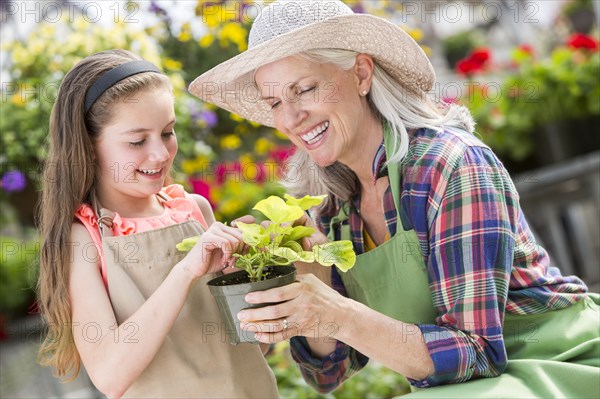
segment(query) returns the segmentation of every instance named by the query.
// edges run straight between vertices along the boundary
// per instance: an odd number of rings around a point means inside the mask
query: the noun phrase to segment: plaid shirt
[[[557,268],[551,267],[548,255],[536,242],[519,205],[519,198],[508,173],[490,149],[471,134],[455,130],[439,132],[421,128],[412,135],[408,153],[402,164],[401,221],[405,229],[415,229],[427,268],[433,304],[438,313],[436,324],[419,326],[435,366],[435,372],[425,380],[409,382],[418,387],[463,382],[473,378],[498,376],[506,367],[507,361],[502,332],[504,314],[534,314],[567,307],[585,297],[587,287],[578,277],[563,277]],[[314,359],[304,337],[294,337],[291,341],[292,355],[299,364],[305,379],[319,391],[327,393],[365,365],[369,358],[339,341],[334,352],[322,359]],[[351,202],[349,222],[356,254],[364,253],[362,222],[356,210],[360,208],[360,197]],[[389,236],[395,236],[398,219],[391,191],[388,187],[383,202]],[[340,293],[347,295],[338,273],[332,268],[333,287]],[[317,223],[323,232],[329,232],[330,215],[320,215]]]

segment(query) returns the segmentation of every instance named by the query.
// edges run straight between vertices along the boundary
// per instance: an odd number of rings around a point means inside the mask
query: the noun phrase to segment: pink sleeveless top
[[[207,224],[195,200],[185,191],[181,185],[174,184],[164,188],[161,192],[172,199],[166,201],[160,200],[164,207],[163,215],[140,218],[123,218],[117,213],[114,214],[112,230],[114,236],[123,236],[161,228],[184,222],[190,219],[196,219],[203,227],[207,228]],[[83,204],[75,211],[75,218],[85,226],[98,250],[100,258],[102,278],[106,287],[108,287],[108,283],[106,271],[106,266],[102,249],[102,242],[97,217],[92,207],[87,204]]]

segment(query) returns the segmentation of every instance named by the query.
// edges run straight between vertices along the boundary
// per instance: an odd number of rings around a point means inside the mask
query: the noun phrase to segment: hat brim
[[[317,22],[278,36],[252,48],[220,64],[196,78],[189,86],[189,92],[206,102],[212,103],[244,118],[267,126],[274,127],[272,112],[268,105],[262,100],[254,81],[253,71],[259,67],[289,56],[316,49],[344,49],[371,55],[383,69],[407,89],[414,92],[426,92],[432,89],[435,79],[435,75],[432,65],[422,49],[406,32],[396,25],[382,18],[365,14],[354,14],[331,18],[324,21]]]

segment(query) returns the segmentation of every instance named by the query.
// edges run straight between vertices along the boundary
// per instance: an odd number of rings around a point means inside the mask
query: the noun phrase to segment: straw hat
[[[369,54],[394,78],[409,90],[419,93],[430,91],[436,79],[432,65],[419,45],[404,31],[396,25],[381,18],[365,14],[356,14],[340,0],[279,0],[262,9],[253,23],[249,36],[248,50],[224,62],[195,79],[189,87],[190,93],[204,100],[250,120],[268,126],[274,126],[271,109],[262,100],[253,79],[255,69],[261,66],[286,57],[313,49],[344,49]]]

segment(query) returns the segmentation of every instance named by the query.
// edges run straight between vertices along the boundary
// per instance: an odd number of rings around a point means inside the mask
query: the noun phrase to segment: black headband
[[[152,72],[161,73],[159,69],[152,63],[142,60],[137,60],[124,63],[110,70],[102,75],[89,89],[86,94],[85,101],[85,112],[86,114],[95,102],[104,92],[117,83],[122,80],[133,75],[145,72]]]

